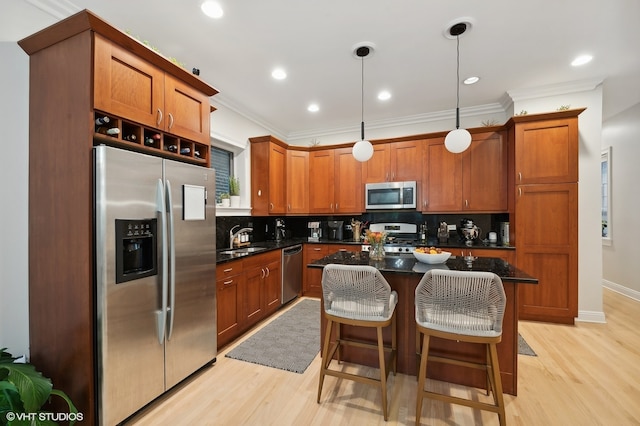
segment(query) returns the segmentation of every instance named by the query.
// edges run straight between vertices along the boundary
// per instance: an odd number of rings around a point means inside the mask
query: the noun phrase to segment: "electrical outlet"
[[[453,225],[448,225],[448,231],[456,231],[457,227],[454,223]]]

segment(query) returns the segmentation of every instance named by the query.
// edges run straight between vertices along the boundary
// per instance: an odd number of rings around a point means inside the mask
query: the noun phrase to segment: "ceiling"
[[[456,103],[456,40],[444,37],[451,24],[462,20],[473,24],[460,38],[460,79],[473,75],[480,77],[478,84],[460,87],[460,110],[502,105],[508,92],[590,80],[603,80],[603,119],[608,118],[640,102],[640,29],[636,22],[640,16],[639,0],[539,0],[530,2],[507,0],[348,0],[218,0],[224,10],[223,18],[215,20],[202,15],[199,0],[2,0],[3,13],[0,17],[0,40],[16,41],[86,7],[118,28],[154,46],[165,56],[177,58],[188,69],[199,68],[201,78],[220,91],[211,101],[220,108],[230,108],[254,120],[284,139],[352,128],[357,129],[363,116],[366,124],[382,123],[440,113],[452,118]],[[362,97],[362,62],[354,54],[354,47],[364,41],[373,44],[375,51],[364,60],[364,93]],[[569,65],[578,54],[592,54],[593,60],[582,68]],[[283,67],[289,76],[281,82],[270,77],[274,67]],[[383,103],[375,97],[384,88],[393,96]],[[321,110],[311,114],[306,107],[314,101]]]

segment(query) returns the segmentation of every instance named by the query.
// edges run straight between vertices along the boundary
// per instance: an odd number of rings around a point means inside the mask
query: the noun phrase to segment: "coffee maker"
[[[286,233],[284,219],[277,218],[275,221],[275,238],[276,242],[279,242],[285,239],[285,231]]]
[[[309,232],[308,237],[308,241],[319,241],[322,237],[322,233],[321,222],[308,222],[308,228]]]
[[[328,240],[334,240],[343,241],[343,229],[344,221],[328,221]]]

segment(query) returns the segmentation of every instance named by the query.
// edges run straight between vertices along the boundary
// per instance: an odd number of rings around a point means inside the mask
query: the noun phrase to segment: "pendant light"
[[[453,153],[460,153],[466,150],[470,146],[472,137],[470,133],[465,129],[460,129],[459,104],[460,74],[459,72],[460,66],[459,37],[467,30],[467,25],[464,23],[458,23],[449,28],[449,34],[456,38],[457,46],[457,61],[456,82],[457,86],[456,107],[456,129],[451,131],[446,135],[444,144],[447,150]]]
[[[361,140],[355,143],[352,149],[352,155],[357,161],[364,162],[368,161],[373,155],[374,150],[371,142],[365,139],[364,132],[364,58],[369,55],[371,48],[365,45],[358,46],[355,51],[356,56],[361,59]]]

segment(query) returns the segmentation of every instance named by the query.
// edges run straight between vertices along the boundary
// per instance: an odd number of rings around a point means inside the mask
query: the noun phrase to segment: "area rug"
[[[519,333],[518,335],[518,353],[522,355],[533,356],[537,356],[537,355],[525,340]]]
[[[303,299],[296,303],[293,307],[257,332],[228,353],[226,357],[302,374],[310,364],[318,353],[320,348],[320,300]]]

